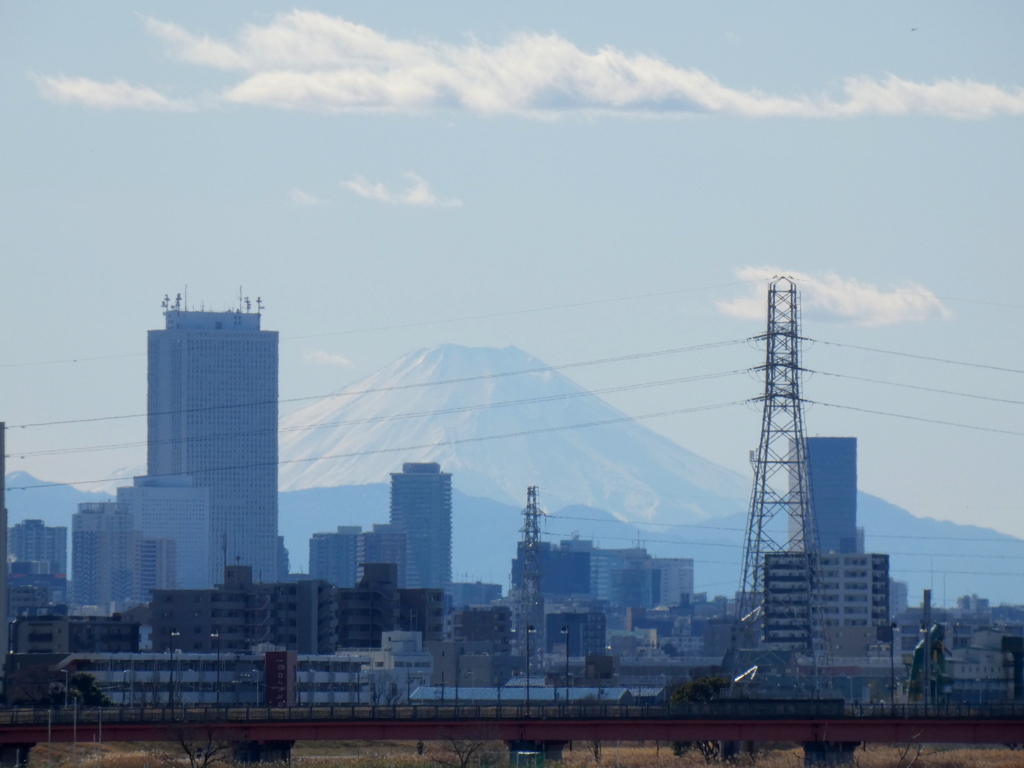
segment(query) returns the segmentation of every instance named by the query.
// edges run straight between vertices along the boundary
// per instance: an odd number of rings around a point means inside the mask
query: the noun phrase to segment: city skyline
[[[804,331],[811,339],[902,352],[902,356],[811,343],[804,362],[824,375],[809,376],[804,391],[817,403],[808,410],[808,434],[858,436],[860,488],[920,515],[986,526],[1022,537],[1017,466],[1023,428],[1018,392],[1024,354],[1013,335],[1023,307],[1015,292],[1024,274],[1015,250],[1023,231],[1013,203],[1021,197],[1020,106],[1024,67],[1015,52],[1024,14],[1016,4],[868,6],[856,12],[802,6],[799,11],[663,5],[640,14],[604,6],[582,14],[580,6],[453,10],[310,7],[305,16],[277,3],[215,9],[187,3],[143,17],[124,9],[6,9],[0,82],[9,109],[2,118],[4,283],[15,287],[0,311],[6,328],[0,399],[10,426],[145,412],[142,330],[153,325],[160,295],[188,290],[193,306],[235,306],[237,286],[264,299],[281,339],[281,400],[324,395],[364,378],[401,354],[447,342],[480,347],[515,345],[555,365],[746,338],[761,332],[753,290],[775,269],[796,275],[805,301]],[[584,93],[579,80],[531,85],[509,70],[525,101],[510,105],[487,77],[476,101],[463,88],[452,101],[394,102],[284,104],[256,88],[274,65],[301,81],[308,60],[273,61],[260,45],[287,34],[324,39],[328,68],[342,80],[353,72],[351,45],[361,44],[383,72],[404,83],[417,56],[465,83],[478,73],[468,62],[559,52],[553,70],[593,72],[594,92]],[[97,479],[139,464],[145,419],[9,430],[9,469],[61,482]],[[742,408],[652,418],[648,427],[710,460],[747,477],[747,452],[757,441],[757,417]],[[752,367],[759,354],[740,344],[693,362],[673,355],[571,370],[581,387],[596,390]],[[666,412],[757,396],[756,381],[611,391],[604,397],[627,415]],[[615,92],[603,61],[621,61],[643,87],[635,93]],[[666,79],[665,101],[651,94],[652,71]],[[121,449],[33,455],[117,443]],[[912,354],[992,368],[923,361]]]

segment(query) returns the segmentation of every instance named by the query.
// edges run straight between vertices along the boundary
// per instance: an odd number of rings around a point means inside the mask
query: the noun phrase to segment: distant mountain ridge
[[[858,524],[864,527],[867,551],[890,553],[892,577],[909,583],[911,604],[920,603],[921,590],[931,587],[936,604],[953,604],[957,596],[975,593],[998,603],[1024,604],[1020,576],[1024,553],[1024,540],[985,528],[919,517],[867,493],[858,494]],[[746,513],[684,526],[648,526],[643,529],[614,517],[608,511],[574,504],[551,512],[542,522],[545,540],[556,541],[577,535],[607,549],[640,544],[657,556],[694,558],[696,590],[731,595],[738,585]],[[453,578],[507,584],[522,521],[521,506],[507,504],[487,498],[471,496],[453,491]],[[307,567],[308,540],[314,532],[335,530],[338,525],[359,525],[366,531],[375,523],[388,523],[389,488],[386,483],[309,489],[280,493],[280,530],[290,551],[293,572]],[[107,494],[85,492],[70,486],[55,485],[41,489],[8,492],[9,525],[30,518],[42,519],[49,525],[69,525],[77,502],[110,500]],[[7,474],[6,486],[35,485],[42,482],[24,472]]]
[[[406,461],[434,461],[453,474],[454,487],[471,496],[491,498],[512,505],[520,503],[529,484],[542,488],[542,501],[552,509],[578,503],[607,510],[622,520],[668,524],[700,521],[733,514],[745,508],[749,488],[740,475],[706,460],[638,423],[541,361],[512,346],[500,349],[446,345],[410,353],[372,375],[281,419],[279,486],[284,491],[385,482]],[[612,421],[598,426],[556,429]]]

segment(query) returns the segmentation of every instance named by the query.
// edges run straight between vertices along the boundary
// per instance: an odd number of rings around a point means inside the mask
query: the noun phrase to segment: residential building
[[[174,542],[176,582],[167,586],[188,589],[204,589],[212,586],[211,569],[215,546],[210,534],[210,492],[208,488],[194,486],[192,477],[185,475],[163,477],[136,477],[132,486],[117,488],[117,502],[123,511],[133,516],[135,526],[146,539],[168,539]]]
[[[338,587],[353,587],[357,579],[359,559],[358,554],[361,529],[359,526],[338,526],[337,532],[314,533],[309,542],[309,574],[311,578],[322,579]],[[376,559],[371,562],[384,562]]]
[[[168,538],[144,538],[138,540],[139,551],[138,560],[138,581],[139,601],[150,602],[153,591],[159,589],[173,589],[177,587],[177,566],[176,541]]]
[[[295,582],[253,583],[251,566],[229,566],[225,570],[224,583],[210,590],[154,590],[151,606],[152,640],[154,650],[159,652],[176,650],[201,653],[218,651],[236,653],[245,651],[258,644],[269,644],[300,653],[330,653],[336,646],[336,625],[333,587],[320,579]]]
[[[588,612],[586,613],[551,613],[546,616],[546,631],[545,636],[547,653],[566,653],[566,643],[568,643],[568,657],[584,657],[590,655],[600,655],[606,653],[606,618],[603,612]]]
[[[460,608],[470,606],[486,606],[502,598],[502,585],[478,582],[453,582],[449,588],[452,608]]]
[[[101,611],[119,610],[138,601],[138,575],[139,535],[135,529],[132,515],[120,510],[116,502],[89,502],[78,504],[78,512],[72,516],[72,576],[73,602],[79,606],[95,606]]]
[[[446,589],[451,581],[452,537],[452,511],[451,474],[442,472],[438,463],[405,463],[401,473],[391,473],[390,523],[401,528],[406,532],[408,557],[405,581],[406,588]]]
[[[457,609],[452,613],[452,640],[457,643],[485,643],[490,654],[506,655],[512,653],[512,618],[510,606],[488,606],[486,607],[468,607]]]
[[[336,590],[338,626],[338,648],[380,648],[384,633],[395,631],[419,631],[425,642],[442,639],[444,632],[444,592],[439,589],[398,589],[397,584],[397,569],[394,563],[365,563],[363,576],[354,588],[340,588]]]
[[[118,614],[111,617],[47,616],[16,619],[12,625],[12,654],[45,654],[139,652],[140,627],[138,623],[123,621]]]
[[[363,563],[394,563],[397,569],[397,586],[405,589],[408,585],[408,549],[406,532],[401,526],[390,524],[374,524],[372,530],[360,533],[357,538],[357,580],[364,577]]]
[[[278,332],[261,330],[261,313],[238,310],[225,312],[189,311],[179,299],[164,302],[165,328],[148,333],[148,476],[190,475],[195,487],[209,489],[211,553],[210,582],[215,582],[227,564],[251,565],[257,581],[276,582],[279,566],[277,491],[278,437]]]
[[[42,519],[27,519],[9,528],[8,547],[8,562],[27,561],[45,564],[45,569],[36,571],[40,573],[67,574],[67,528],[63,526],[47,527]]]

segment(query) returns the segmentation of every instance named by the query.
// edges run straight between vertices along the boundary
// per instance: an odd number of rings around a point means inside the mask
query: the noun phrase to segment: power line
[[[293,398],[163,411],[61,420],[13,425],[8,425],[8,429],[50,426],[118,420],[153,416],[212,411],[234,408],[247,408],[273,404],[318,400],[334,397],[346,397],[388,391],[397,391],[539,373],[627,361],[722,347],[746,343],[750,339],[744,338],[684,347],[562,364],[448,379],[428,382],[422,382],[356,390],[345,390],[322,394]]]
[[[685,377],[598,389],[481,404],[442,409],[368,417],[287,427],[280,427],[273,430],[259,430],[186,438],[170,438],[162,440],[55,449],[9,454],[10,458],[18,458],[123,449],[154,445],[193,443],[249,437],[261,434],[316,430],[341,426],[419,418],[468,412],[493,408],[507,407],[594,396],[604,394],[721,378],[746,373],[748,369],[737,369],[731,371]]]
[[[1024,405],[1024,401],[980,395],[928,387],[873,379],[851,375],[834,373],[809,369],[802,369],[806,373],[816,374],[830,377],[839,378],[916,390],[957,396],[1007,404]]]
[[[713,410],[747,404],[745,400],[734,401],[710,405],[664,411],[636,416],[625,416],[577,424],[540,428],[496,435],[480,436],[439,441],[414,446],[390,447],[371,450],[332,454],[271,462],[261,462],[206,469],[203,473],[267,466],[278,466],[288,464],[308,463],[330,459],[348,458],[369,455],[420,450],[444,446],[527,436],[531,435],[603,426],[619,423],[636,421]],[[31,485],[10,487],[6,490],[26,490],[58,486],[83,485],[123,481],[129,478],[105,478],[61,483],[43,483]],[[173,476],[172,472],[152,476]]]
[[[803,341],[833,346],[885,354],[962,366],[1020,374],[1024,374],[1024,370],[990,365],[928,356],[916,354],[855,345],[809,338],[802,338]]]
[[[948,421],[875,410],[852,406],[809,400],[803,401],[808,404],[872,414],[928,423],[950,426],[973,430],[1018,436],[1024,436],[1024,432],[966,424]]]
[[[288,342],[298,340],[384,331],[493,318],[591,306],[704,291],[735,286],[758,281],[748,280],[737,280],[728,283],[639,294],[587,301],[459,317],[439,319],[367,328],[358,328],[326,333],[297,336],[282,337],[281,342]],[[98,361],[146,356],[145,352],[112,355],[61,359],[0,364],[0,368],[22,367]]]

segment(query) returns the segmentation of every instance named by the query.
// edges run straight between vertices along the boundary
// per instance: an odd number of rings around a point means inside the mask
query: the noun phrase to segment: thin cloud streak
[[[332,353],[318,349],[306,354],[304,358],[307,363],[325,365],[349,367],[353,366],[352,362],[346,357],[336,353]]]
[[[722,114],[749,117],[849,118],[870,114],[897,115],[921,114],[964,119],[1024,114],[1024,89],[957,79],[918,83],[890,74],[879,79],[865,76],[846,77],[837,93],[783,95],[731,88],[699,69],[676,66],[656,56],[626,53],[608,45],[589,53],[557,34],[517,33],[495,46],[473,41],[462,45],[392,38],[369,27],[323,13],[297,10],[281,14],[265,25],[245,24],[232,41],[197,35],[174,23],[147,18],[146,29],[165,44],[171,56],[188,63],[243,75],[219,94],[218,101],[259,107],[328,112],[416,113],[434,110],[461,110],[480,115],[516,115],[547,119],[569,113],[670,117],[691,114]],[[148,109],[163,96],[147,88],[135,106]]]
[[[427,181],[414,172],[407,172],[403,174],[411,182],[405,189],[393,192],[382,182],[372,182],[363,176],[356,176],[351,180],[342,182],[342,186],[367,199],[390,204],[429,207],[461,207],[464,203],[457,198],[439,199]]]
[[[803,314],[817,319],[852,323],[863,326],[880,326],[947,318],[952,316],[933,292],[916,283],[908,282],[896,287],[885,289],[832,273],[816,276],[783,270],[776,267],[745,267],[735,272],[741,280],[759,282],[751,296],[724,302],[717,302],[716,306],[721,313],[741,319],[763,320],[766,302],[766,282],[775,275],[787,275],[794,279],[801,294],[801,309]]]
[[[151,88],[142,86],[134,86],[123,80],[106,83],[86,78],[72,78],[60,76],[39,76],[34,78],[41,94],[50,101],[66,104],[79,104],[84,106],[106,110],[121,109],[134,109],[160,111],[190,111],[196,108],[191,102],[169,98]]]
[[[316,206],[323,205],[326,201],[316,196],[306,192],[298,188],[292,188],[289,192],[289,198],[293,205],[306,207],[309,206]]]

